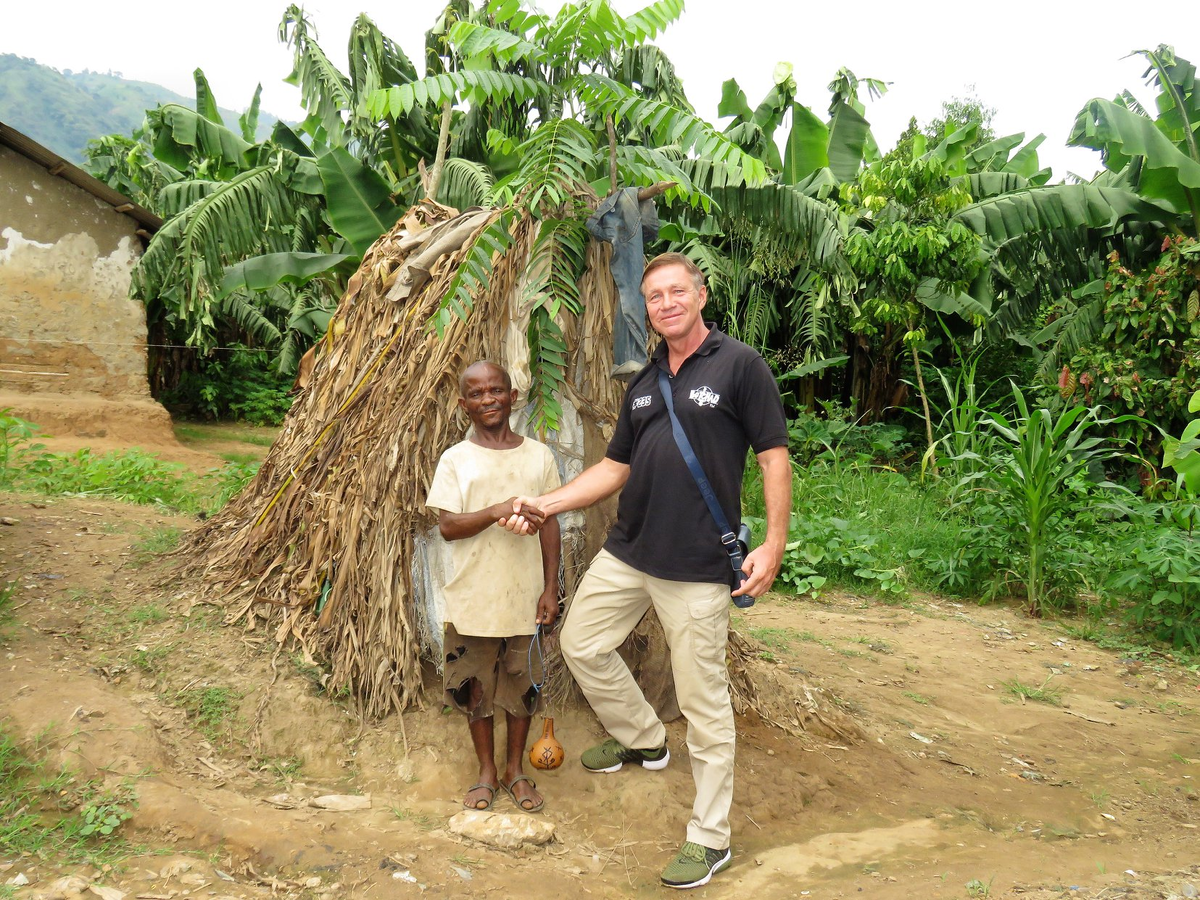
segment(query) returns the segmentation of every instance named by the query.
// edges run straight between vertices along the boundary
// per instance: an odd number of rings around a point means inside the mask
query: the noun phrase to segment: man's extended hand
[[[536,534],[545,520],[545,516],[538,504],[539,498],[521,497],[515,497],[511,504],[511,514],[500,517],[497,524],[516,535],[531,535]]]
[[[740,587],[732,592],[733,596],[747,595],[757,599],[769,589],[780,571],[783,555],[782,548],[776,550],[765,543],[748,554],[743,561],[742,570],[747,577]]]
[[[559,614],[558,598],[556,593],[544,593],[539,597],[536,616],[536,623],[548,629],[553,626]]]

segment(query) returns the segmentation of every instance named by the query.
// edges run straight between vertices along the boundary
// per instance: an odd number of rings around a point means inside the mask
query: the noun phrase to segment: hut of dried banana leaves
[[[252,482],[218,514],[189,536],[181,554],[210,602],[222,604],[228,623],[269,631],[280,646],[293,645],[328,668],[330,692],[349,691],[366,717],[377,718],[420,701],[423,661],[439,659],[441,630],[439,587],[445,576],[435,522],[423,502],[441,451],[463,437],[467,422],[457,407],[459,373],[469,362],[486,357],[507,366],[522,397],[529,384],[529,262],[540,223],[526,212],[494,210],[457,211],[423,200],[372,246],[350,282],[279,436]],[[579,286],[581,314],[560,310],[557,319],[567,348],[558,431],[540,436],[554,449],[566,480],[603,456],[619,408],[623,385],[611,377],[616,290],[608,265],[611,245],[589,241]],[[841,740],[855,730],[835,709],[819,708],[811,688],[795,691],[777,683],[746,641],[734,635],[730,650],[735,706],[797,733],[814,729]],[[445,316],[442,334],[428,327],[477,238],[501,215],[507,215],[511,245],[494,256],[489,279],[479,285],[468,317]],[[622,649],[654,705],[667,718],[677,715],[662,631],[651,613]],[[564,522],[564,587],[568,597],[607,532],[615,506],[608,502]],[[565,666],[554,677],[560,698],[569,691]],[[529,416],[517,409],[515,426],[531,434]]]

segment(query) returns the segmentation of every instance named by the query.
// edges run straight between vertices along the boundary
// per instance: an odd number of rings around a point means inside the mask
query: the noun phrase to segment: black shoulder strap
[[[737,535],[731,528],[684,430],[674,410],[672,393],[668,375],[662,368],[658,368],[658,382],[671,422],[673,436],[688,468],[701,493],[708,508],[721,533],[721,543],[728,555],[738,584],[746,578],[741,570],[743,559],[741,548],[737,540]]]

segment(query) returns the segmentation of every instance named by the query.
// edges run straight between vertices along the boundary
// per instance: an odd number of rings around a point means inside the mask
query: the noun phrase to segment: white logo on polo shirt
[[[645,395],[640,397],[635,398],[632,403],[632,409],[635,410],[651,406],[652,395]]]
[[[708,406],[714,407],[719,403],[720,395],[711,390],[708,386],[704,386],[691,390],[689,398],[702,408]]]

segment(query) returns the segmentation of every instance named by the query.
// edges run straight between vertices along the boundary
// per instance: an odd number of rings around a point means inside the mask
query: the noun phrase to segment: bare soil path
[[[195,585],[170,582],[168,568],[149,552],[194,522],[143,507],[0,493],[0,570],[0,585],[14,581],[13,617],[0,638],[0,728],[24,748],[138,798],[123,832],[137,850],[105,870],[60,856],[0,857],[0,897],[79,896],[49,886],[67,875],[89,896],[160,898],[359,897],[660,897],[656,874],[677,849],[693,794],[681,721],[668,726],[674,759],[667,771],[589,775],[576,759],[601,733],[587,708],[556,710],[556,732],[568,751],[564,767],[537,776],[557,838],[545,848],[502,853],[454,836],[446,827],[473,775],[463,722],[443,713],[433,690],[425,709],[376,723],[360,723],[347,699],[322,694],[320,667],[294,654],[276,651],[273,636],[222,625],[223,610],[196,602]],[[735,620],[783,675],[818,684],[849,710],[867,738],[846,744],[796,739],[760,722],[740,718],[733,826],[735,864],[696,895],[711,898],[1103,898],[1195,898],[1200,880],[1200,674],[1158,656],[1136,661],[1071,636],[1061,624],[1031,621],[1013,610],[921,598],[901,607],[838,593],[815,602],[771,596]],[[370,809],[338,812],[306,806],[311,797],[369,794]],[[1058,692],[1058,704],[1017,697],[1020,687]]]

